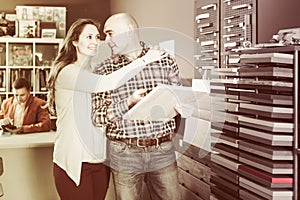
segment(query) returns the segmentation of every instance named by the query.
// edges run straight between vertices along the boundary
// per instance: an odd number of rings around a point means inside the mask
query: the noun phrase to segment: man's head
[[[28,99],[30,95],[30,91],[31,87],[29,82],[24,78],[17,78],[13,83],[13,92],[14,96],[18,102],[19,103],[25,103]]]
[[[106,35],[106,41],[109,46],[112,50],[112,52],[115,56],[116,54],[123,55],[129,55],[138,50],[140,50],[140,45],[138,29],[138,25],[136,21],[132,16],[127,13],[120,13],[110,16],[105,23],[103,31]]]

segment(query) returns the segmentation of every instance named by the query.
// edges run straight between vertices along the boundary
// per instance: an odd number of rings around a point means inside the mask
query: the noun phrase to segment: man
[[[142,186],[145,180],[151,199],[177,200],[181,198],[179,189],[178,174],[174,148],[172,140],[174,136],[176,125],[174,119],[166,119],[159,121],[129,120],[122,117],[129,109],[158,84],[181,85],[179,74],[178,67],[173,57],[167,56],[148,65],[137,75],[131,79],[125,84],[117,89],[109,92],[93,94],[93,107],[92,118],[96,126],[106,126],[106,134],[109,141],[109,161],[112,172],[115,189],[115,195],[117,199],[131,200],[140,199]],[[104,26],[104,32],[106,35],[106,41],[112,51],[113,56],[105,61],[96,68],[96,73],[101,74],[109,74],[127,65],[129,63],[145,54],[149,50],[142,41],[140,42],[137,22],[128,14],[124,13],[120,13],[112,16],[107,20]]]
[[[13,83],[13,92],[14,96],[4,100],[1,106],[1,111],[5,118],[0,121],[0,126],[4,128],[8,131],[12,133],[24,133],[41,132],[50,131],[50,125],[51,123],[49,113],[47,108],[42,108],[46,103],[45,101],[36,97],[31,95],[30,92],[31,87],[29,82],[24,78],[17,78]]]

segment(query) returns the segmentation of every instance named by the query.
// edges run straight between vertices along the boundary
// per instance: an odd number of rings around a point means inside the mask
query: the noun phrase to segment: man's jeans
[[[149,193],[152,200],[180,200],[181,198],[178,179],[178,172],[175,154],[174,147],[172,142],[165,142],[158,146],[153,146],[145,148],[133,147],[129,147],[124,143],[111,141],[109,146],[110,158],[110,165],[112,169],[113,178],[117,200],[137,200],[141,199],[143,180],[147,185]]]

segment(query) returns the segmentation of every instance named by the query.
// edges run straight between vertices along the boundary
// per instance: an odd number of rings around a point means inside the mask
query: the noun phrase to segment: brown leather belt
[[[162,143],[167,142],[172,140],[172,135],[170,134],[168,135],[157,138],[145,138],[147,139],[141,138],[109,138],[110,140],[115,141],[123,142],[127,144],[129,146],[135,147],[139,147],[143,148],[151,146],[157,146],[161,144]]]

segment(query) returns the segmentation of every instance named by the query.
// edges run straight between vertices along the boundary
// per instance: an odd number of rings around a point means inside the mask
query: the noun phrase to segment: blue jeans
[[[137,200],[141,199],[142,187],[144,181],[146,183],[151,200],[181,200],[178,177],[178,172],[175,154],[174,147],[172,142],[165,142],[158,146],[153,146],[145,148],[133,147],[129,147],[124,143],[120,142],[110,141],[109,149],[110,155],[110,164],[114,182],[116,199],[119,200]]]

